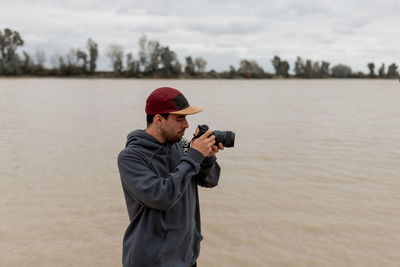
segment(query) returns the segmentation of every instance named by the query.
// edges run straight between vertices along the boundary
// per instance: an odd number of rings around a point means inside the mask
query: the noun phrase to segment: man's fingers
[[[200,137],[193,139],[192,145],[191,147],[197,150],[203,154],[204,156],[208,156],[213,155],[219,151],[218,147],[215,143],[215,138],[217,138],[213,135],[211,135],[211,129],[210,129],[200,136]],[[195,133],[198,134],[198,128]]]
[[[214,141],[215,137],[214,139],[210,138],[208,138],[208,139],[204,141],[209,142],[208,144],[212,149],[212,147],[215,143],[215,139]]]
[[[224,148],[225,147],[221,144],[223,143],[219,143],[218,145],[220,150],[223,150]]]
[[[208,129],[204,134],[199,137],[199,139],[202,139],[203,140],[207,138],[211,133],[211,129]]]

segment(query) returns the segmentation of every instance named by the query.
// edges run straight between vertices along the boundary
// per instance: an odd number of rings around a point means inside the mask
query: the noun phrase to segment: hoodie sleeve
[[[192,177],[198,173],[200,169],[200,163],[203,161],[204,157],[201,153],[194,149],[189,149],[187,154],[181,159],[174,172],[170,173],[167,177],[160,177],[151,170],[144,160],[137,156],[121,152],[118,157],[118,165],[123,185],[129,191],[145,205],[151,208],[161,210],[166,210],[170,208],[181,198],[191,181]]]
[[[197,184],[204,187],[208,187],[209,188],[214,187],[218,184],[220,173],[220,167],[216,161],[216,156],[211,156],[213,157],[209,157],[205,158],[201,164],[201,168],[199,172],[195,177]]]

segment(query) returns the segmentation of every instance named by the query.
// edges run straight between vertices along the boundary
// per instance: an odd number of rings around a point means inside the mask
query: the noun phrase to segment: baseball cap
[[[183,94],[179,90],[169,87],[161,87],[154,90],[149,96],[146,101],[146,106],[145,110],[147,115],[152,115],[168,113],[175,114],[185,115],[189,115],[197,113],[203,111],[203,109],[195,106],[190,106],[187,100]]]

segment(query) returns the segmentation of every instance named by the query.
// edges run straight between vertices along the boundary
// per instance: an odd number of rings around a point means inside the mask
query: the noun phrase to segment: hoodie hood
[[[166,145],[161,143],[158,140],[151,135],[145,132],[145,130],[137,129],[139,130],[135,130],[128,134],[127,138],[126,147],[127,147],[131,145],[139,145],[145,147],[149,149],[157,149],[161,146],[162,146]]]
[[[180,159],[174,159],[170,157],[171,153],[171,147],[178,142],[173,143],[171,142],[160,143],[156,138],[149,134],[144,130],[139,129],[132,132],[128,134],[127,138],[126,147],[129,150],[133,149],[137,151],[143,155],[145,155],[144,158],[148,165],[152,162],[153,158],[157,153],[161,157],[169,161],[169,167],[174,168],[178,163]],[[172,169],[169,170],[172,171]]]

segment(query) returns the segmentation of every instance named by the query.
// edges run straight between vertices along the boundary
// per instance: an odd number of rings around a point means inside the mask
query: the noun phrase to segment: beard
[[[161,129],[160,132],[163,137],[169,142],[176,142],[180,141],[184,134],[184,130],[177,133],[177,134],[170,132],[165,129]]]

